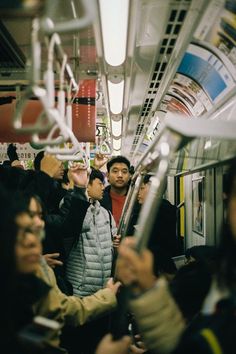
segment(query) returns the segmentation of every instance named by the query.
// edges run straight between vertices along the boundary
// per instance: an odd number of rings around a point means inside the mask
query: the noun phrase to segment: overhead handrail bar
[[[64,75],[65,69],[67,62],[67,56],[65,53],[60,70],[60,85],[58,95],[58,103],[57,108],[54,108],[55,95],[54,82],[54,75],[53,68],[54,56],[53,54],[55,45],[60,45],[60,39],[57,33],[54,33],[50,40],[48,52],[48,65],[47,70],[44,77],[47,89],[49,96],[49,103],[50,109],[49,113],[53,118],[56,125],[54,126],[45,139],[40,139],[38,133],[34,133],[32,137],[32,141],[36,144],[41,145],[57,145],[62,143],[66,141],[69,137],[69,133],[64,124],[65,122],[65,91],[63,90],[64,84]],[[59,129],[61,135],[53,139],[53,134]]]
[[[46,89],[38,86],[38,83],[40,79],[41,59],[41,47],[38,35],[40,28],[40,24],[38,19],[34,19],[32,27],[33,27],[31,38],[32,54],[32,62],[30,80],[30,85],[24,93],[20,101],[17,103],[15,113],[13,116],[13,126],[18,133],[32,133],[34,134],[47,132],[54,124],[54,113],[50,110],[54,105],[55,98],[53,64],[53,52],[55,47],[60,50],[57,50],[64,59],[65,55],[61,45],[60,36],[56,33],[54,33],[50,40],[48,52],[48,68],[44,77]],[[23,125],[22,116],[24,108],[28,100],[33,96],[38,98],[42,104],[44,110],[34,124]],[[77,93],[78,89],[78,86],[74,78],[74,76],[69,64],[65,63],[65,69],[66,73],[71,83],[72,83],[73,91]],[[45,120],[44,113],[48,119],[48,123],[45,124]],[[37,142],[41,141],[38,137]]]
[[[72,104],[74,97],[73,95],[73,98],[71,94],[72,86],[72,81],[70,81],[70,83],[67,87],[67,101],[66,110],[65,121],[67,126],[72,130]]]
[[[48,107],[47,100],[47,95],[46,90],[38,86],[38,83],[40,79],[41,57],[41,46],[38,37],[39,27],[39,23],[38,19],[35,19],[32,26],[33,28],[31,36],[32,56],[32,62],[30,80],[30,85],[24,93],[22,97],[16,106],[15,112],[13,116],[13,126],[17,132],[22,133],[46,132],[50,129],[53,124],[53,120],[50,114],[48,114],[47,107]],[[35,124],[23,125],[22,118],[23,111],[27,101],[33,96],[37,97],[40,101],[45,111],[47,117],[49,121],[45,125],[45,119],[41,113]]]
[[[69,63],[67,62],[65,66],[66,80],[67,78],[68,82],[72,82],[72,91],[77,92],[78,90],[78,84],[77,84],[73,74],[73,72]],[[54,44],[54,48],[56,51],[56,56],[58,61],[59,59],[63,61],[65,54],[66,54],[63,49],[61,44],[61,40],[56,40]],[[52,38],[54,34],[60,39],[60,35],[59,37],[58,33],[54,33],[51,38]],[[50,45],[51,44],[48,44],[48,49]],[[52,56],[51,59],[53,57],[53,53],[52,52]],[[53,63],[52,59],[50,62]],[[51,43],[51,40],[50,41]]]
[[[55,95],[54,76],[54,72],[53,68],[54,60],[54,55],[55,47],[60,45],[61,41],[59,35],[55,32],[50,39],[49,45],[48,48],[48,54],[47,69],[45,73],[44,74],[44,81],[48,96],[48,104],[50,108],[53,108],[55,104]]]
[[[47,34],[51,34],[55,32],[60,33],[76,32],[92,24],[96,16],[96,8],[97,8],[95,0],[81,0],[84,10],[84,16],[80,18],[76,18],[71,20],[60,23],[56,23],[56,24],[49,18],[44,18],[41,23],[42,28],[45,33]],[[50,11],[50,6],[53,6],[54,4],[55,3],[50,0],[48,0],[47,4]]]
[[[88,158],[86,154],[83,150],[80,143],[79,143],[72,130],[62,121],[58,111],[54,109],[56,116],[55,114],[56,121],[60,130],[63,135],[62,138],[65,137],[66,141],[70,140],[73,146],[72,148],[65,148],[55,147],[55,148],[48,146],[46,148],[46,152],[56,155],[56,157],[60,160],[78,161],[82,159],[87,167],[89,167],[89,163]],[[52,145],[50,141],[45,143],[48,145]],[[82,155],[79,156],[75,156],[78,152]],[[63,142],[65,141],[64,139]]]
[[[84,164],[87,169],[89,169],[89,161],[86,153],[83,149],[72,131],[67,127],[70,139],[73,145],[73,148],[63,149],[61,149],[59,153],[56,154],[56,156],[59,160],[74,161],[79,161],[82,159]],[[49,148],[48,147],[49,152],[52,151],[53,151],[53,149],[49,150]],[[76,154],[80,153],[79,154],[79,155]]]
[[[55,138],[53,138],[53,136],[56,131],[56,130],[60,130],[60,127],[56,124],[54,124],[54,125],[50,131],[46,138],[39,138],[39,137],[38,133],[36,133],[32,134],[32,142],[36,145],[41,146],[56,145],[64,143],[66,139],[66,137],[62,135],[60,135]],[[57,110],[53,109],[55,115],[56,112],[56,111]]]
[[[67,60],[67,56],[65,53],[62,64],[60,71],[60,85],[58,93],[58,110],[61,117],[66,124],[66,114],[65,105],[65,101],[66,95],[65,97],[64,82],[64,76],[65,68]]]

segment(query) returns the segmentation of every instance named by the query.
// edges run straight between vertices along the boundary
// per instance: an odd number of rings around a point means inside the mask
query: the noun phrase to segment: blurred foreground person
[[[228,225],[224,225],[221,242],[219,247],[216,271],[212,281],[210,290],[205,298],[200,314],[187,325],[182,313],[163,278],[155,279],[152,272],[152,254],[145,249],[139,256],[134,250],[134,240],[126,239],[121,245],[119,251],[121,256],[118,265],[118,277],[127,285],[132,285],[132,291],[135,296],[130,302],[130,306],[135,316],[147,347],[155,353],[194,354],[211,354],[215,353],[232,354],[236,352],[235,334],[236,330],[236,299],[235,295],[236,285],[236,161],[234,160],[231,165],[228,175]]]
[[[54,273],[42,258],[42,248],[41,243],[43,232],[44,223],[41,217],[39,199],[33,196],[29,198],[19,194],[14,195],[14,200],[1,189],[0,208],[2,218],[0,225],[0,269],[3,288],[0,295],[4,307],[2,311],[2,326],[3,342],[9,354],[38,353],[58,353],[66,351],[60,347],[60,335],[62,326],[67,323],[74,326],[78,326],[102,314],[106,313],[116,306],[115,294],[119,284],[108,283],[107,289],[103,289],[92,296],[82,299],[72,296],[67,296],[61,292],[57,286]],[[34,324],[35,316],[44,316],[44,322],[53,324],[53,328],[42,327]]]

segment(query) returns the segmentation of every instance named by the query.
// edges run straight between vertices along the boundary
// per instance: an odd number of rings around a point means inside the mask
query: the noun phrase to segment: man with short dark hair
[[[130,176],[130,163],[128,159],[123,156],[116,156],[111,159],[107,164],[107,178],[110,185],[105,188],[104,195],[101,201],[101,205],[107,209],[111,211],[114,218],[117,226],[118,226],[129,186]]]

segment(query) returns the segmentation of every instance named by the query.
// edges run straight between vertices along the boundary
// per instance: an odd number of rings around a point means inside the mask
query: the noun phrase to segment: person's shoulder
[[[111,189],[111,186],[109,185],[107,185],[104,190],[104,194],[109,194]]]
[[[176,211],[176,209],[177,209],[175,205],[173,204],[168,200],[163,198],[162,200],[161,207],[161,208],[165,210]]]

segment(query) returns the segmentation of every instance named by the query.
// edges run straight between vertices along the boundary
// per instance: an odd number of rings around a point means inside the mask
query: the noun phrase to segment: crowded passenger
[[[3,318],[6,322],[6,330],[13,331],[15,340],[14,345],[17,346],[18,340],[15,336],[22,331],[21,339],[28,340],[27,331],[24,326],[32,326],[33,316],[40,315],[52,319],[56,319],[59,323],[57,330],[53,332],[53,337],[49,339],[46,335],[42,339],[46,343],[48,339],[47,348],[52,347],[58,348],[58,352],[62,352],[59,347],[61,327],[66,324],[78,326],[112,310],[116,305],[115,295],[120,283],[113,284],[111,280],[107,283],[107,289],[103,289],[91,296],[81,299],[74,296],[67,296],[61,292],[57,286],[54,274],[50,267],[43,260],[41,256],[41,240],[44,234],[44,224],[40,210],[40,200],[35,198],[35,196],[25,196],[21,194],[17,194],[17,200],[13,202],[7,194],[8,205],[9,207],[7,212],[4,211],[4,203],[7,199],[2,191],[1,205],[2,215],[6,217],[1,221],[1,249],[3,253],[1,260],[1,271],[3,283],[3,291],[1,295],[6,304],[6,314],[3,312]],[[16,255],[16,271],[13,266],[15,258],[13,246],[15,247]],[[38,333],[31,333],[32,338]],[[15,239],[16,245],[12,244]],[[5,343],[10,346],[10,342]]]
[[[73,286],[73,291],[74,295],[82,297],[93,294],[98,290],[102,288],[111,275],[113,251],[113,239],[116,235],[116,230],[115,222],[110,212],[100,205],[100,201],[103,197],[104,185],[104,175],[98,170],[92,169],[89,177],[87,171],[84,167],[78,164],[71,168],[71,175],[75,184],[75,192],[80,199],[87,211],[84,219],[81,233],[76,234],[75,238],[67,259],[66,272],[67,278]],[[93,352],[99,341],[108,330],[108,318],[101,318],[100,320],[91,323],[87,325],[77,333],[70,331],[66,336],[67,346],[70,346],[70,353],[77,352],[77,346],[75,340],[80,335],[81,351],[83,346],[86,353]],[[90,341],[85,340],[89,333]],[[114,242],[116,245],[116,238]],[[87,199],[88,194],[89,200]]]
[[[105,188],[103,197],[101,201],[101,205],[105,208],[111,211],[116,223],[117,228],[118,227],[123,208],[128,190],[129,186],[130,178],[130,163],[128,159],[122,156],[117,156],[110,159],[107,163],[107,178],[109,185]]]

